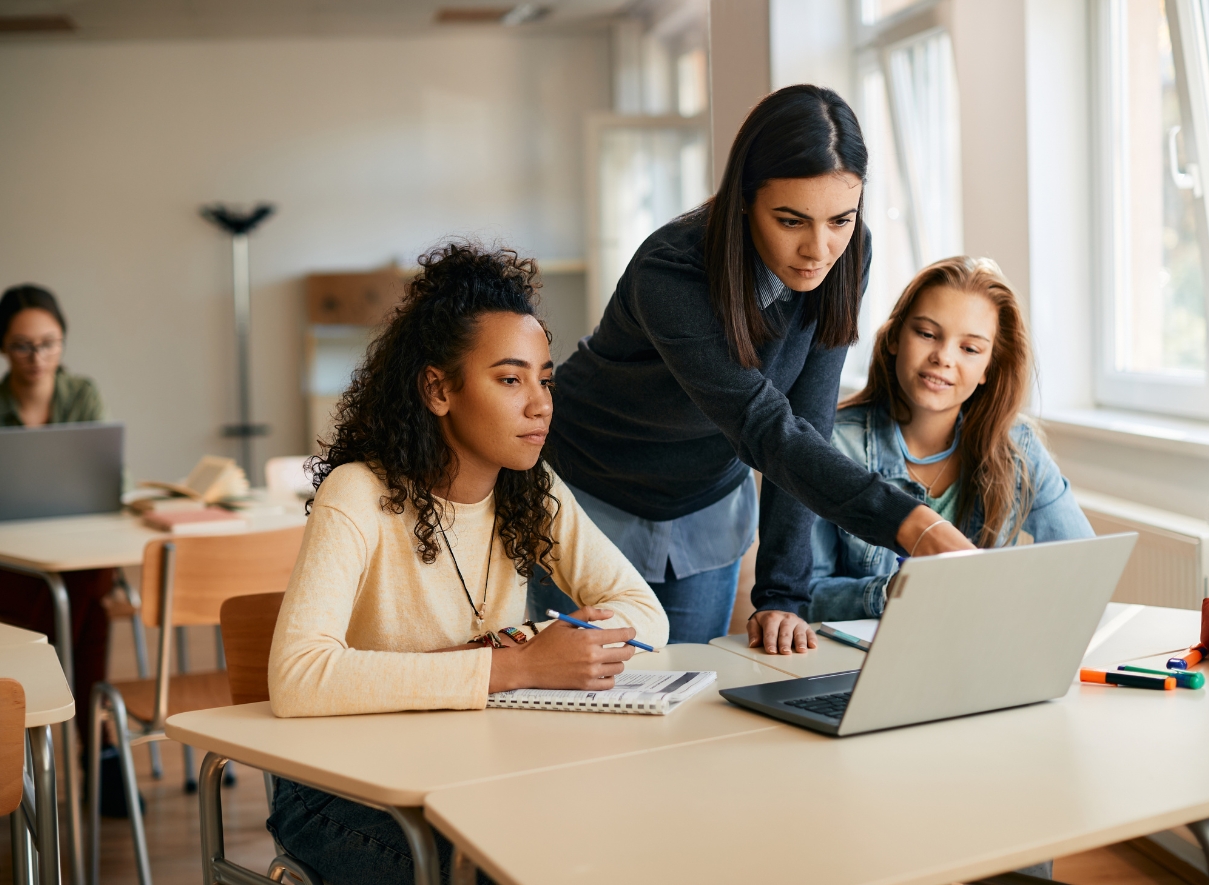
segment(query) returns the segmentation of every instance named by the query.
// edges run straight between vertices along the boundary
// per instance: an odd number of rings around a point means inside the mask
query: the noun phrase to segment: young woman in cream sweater
[[[333,441],[315,469],[316,492],[304,541],[277,623],[268,672],[272,709],[277,716],[317,716],[433,709],[480,709],[490,692],[525,687],[607,690],[635,650],[630,646],[608,647],[635,637],[655,646],[666,644],[669,623],[656,597],[635,569],[582,512],[574,497],[540,458],[551,418],[552,365],[547,331],[534,313],[536,265],[511,253],[451,244],[420,259],[422,268],[341,400]],[[312,866],[332,885],[412,881],[411,857],[403,835],[388,814],[280,779],[268,825],[287,850]],[[526,582],[538,564],[576,600],[579,618],[602,622],[598,632],[526,621]],[[437,837],[444,864],[450,845]]]

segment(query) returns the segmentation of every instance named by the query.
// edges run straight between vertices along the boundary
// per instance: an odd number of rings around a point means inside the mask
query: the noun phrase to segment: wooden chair
[[[269,701],[267,674],[270,652],[277,618],[284,596],[282,592],[232,597],[222,604],[220,614],[222,635],[227,657],[227,672],[230,692],[234,705]],[[293,857],[274,839],[277,856],[269,866],[268,877],[280,883],[286,874],[302,885],[323,885],[323,880],[313,868]],[[273,805],[273,784],[271,776],[265,772],[265,786],[270,810]]]
[[[233,703],[225,671],[171,674],[173,627],[197,625],[219,626],[221,605],[232,597],[284,590],[300,548],[304,529],[300,526],[275,531],[162,539],[150,542],[144,550],[143,571],[144,592],[141,617],[146,626],[159,628],[156,678],[114,683],[98,683],[92,691],[92,724],[89,739],[89,783],[99,785],[100,745],[104,720],[112,721],[116,735],[140,885],[152,883],[131,747],[166,739],[163,722],[176,713],[223,706]],[[89,790],[90,882],[99,885],[99,831],[100,789]]]
[[[0,678],[0,816],[11,814],[22,803],[25,754],[25,695],[23,687],[19,681],[9,678]]]
[[[16,679],[0,678],[0,815],[10,815],[10,827],[14,882],[29,881],[29,871],[34,852],[24,815],[17,810],[21,807],[24,786],[25,740],[25,696],[23,686]]]
[[[285,592],[278,592],[234,597],[223,602],[220,612],[221,627],[227,658],[227,674],[232,704],[256,703],[269,700],[267,669],[275,625]]]

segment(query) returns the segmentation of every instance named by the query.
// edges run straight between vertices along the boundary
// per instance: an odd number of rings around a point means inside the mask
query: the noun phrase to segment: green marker
[[[1163,670],[1151,669],[1127,665],[1118,665],[1118,670],[1165,676],[1175,678],[1177,686],[1190,689],[1201,689],[1205,683],[1204,673],[1197,671]]]

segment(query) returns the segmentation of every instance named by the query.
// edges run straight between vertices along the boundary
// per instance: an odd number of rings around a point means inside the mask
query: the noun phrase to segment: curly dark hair
[[[490,250],[473,243],[449,243],[420,257],[421,272],[409,285],[384,329],[377,335],[338,405],[333,439],[312,462],[315,489],[338,465],[364,461],[389,488],[381,501],[383,509],[402,515],[409,502],[418,514],[414,530],[422,560],[431,565],[440,551],[439,530],[444,511],[433,490],[451,483],[458,464],[434,414],[427,407],[424,386],[426,368],[435,366],[459,384],[462,360],[474,345],[480,315],[500,311],[538,318],[536,314],[537,263],[508,249]],[[557,542],[551,537],[551,525],[560,503],[551,493],[552,477],[542,458],[528,471],[501,469],[495,485],[496,530],[521,576],[531,577],[537,564],[548,571]]]

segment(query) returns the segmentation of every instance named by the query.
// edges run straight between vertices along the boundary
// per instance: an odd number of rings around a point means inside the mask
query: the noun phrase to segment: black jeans
[[[266,826],[289,854],[313,867],[329,885],[410,885],[415,882],[414,863],[406,837],[395,820],[387,813],[280,778],[275,778],[274,801]],[[434,831],[443,884],[449,882],[453,846],[445,837]],[[491,879],[479,872],[478,885],[495,885]]]

